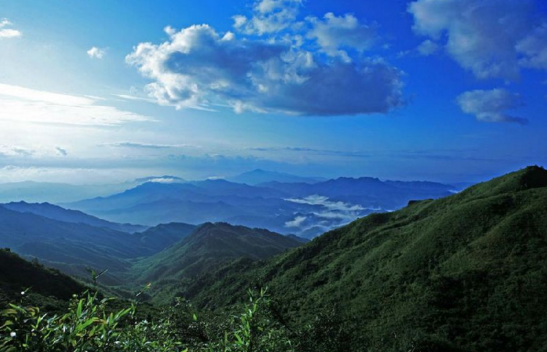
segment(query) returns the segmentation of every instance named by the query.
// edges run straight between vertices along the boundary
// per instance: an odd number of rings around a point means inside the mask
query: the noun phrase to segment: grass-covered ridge
[[[292,238],[262,229],[253,229],[242,226],[236,226],[225,223],[207,223],[198,227],[190,234],[170,247],[152,256],[143,258],[135,262],[131,270],[132,281],[143,284],[153,282],[152,297],[156,302],[174,298],[174,294],[169,292],[173,284],[191,283],[198,275],[205,275],[226,263],[244,257],[253,260],[265,259],[301,245],[303,243]]]
[[[415,346],[432,350],[501,351],[522,351],[541,350],[547,343],[547,321],[544,316],[547,306],[547,222],[547,171],[538,167],[530,167],[470,188],[461,193],[440,200],[416,202],[397,212],[370,215],[347,226],[330,232],[295,250],[261,263],[240,261],[218,271],[216,275],[205,277],[180,293],[202,307],[210,309],[226,308],[242,297],[241,287],[268,286],[282,304],[283,313],[305,322],[319,311],[335,309],[349,319],[358,321],[359,330],[354,333],[367,337],[366,348],[385,351],[400,351]]]

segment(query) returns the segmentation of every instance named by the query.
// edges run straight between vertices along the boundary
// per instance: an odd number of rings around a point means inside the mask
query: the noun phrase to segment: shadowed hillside
[[[50,310],[54,310],[64,305],[63,301],[68,301],[73,295],[84,291],[86,288],[69,277],[60,273],[56,270],[46,268],[39,264],[29,262],[21,258],[17,255],[5,249],[0,249],[0,305],[3,309],[8,302],[16,302],[23,299],[21,292],[28,290],[25,294],[24,299],[38,305]]]

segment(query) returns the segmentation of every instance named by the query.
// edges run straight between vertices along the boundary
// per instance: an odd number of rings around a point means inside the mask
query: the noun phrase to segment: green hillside
[[[291,238],[262,229],[253,229],[242,226],[235,226],[224,223],[207,223],[200,226],[192,233],[171,247],[155,255],[138,260],[132,268],[133,275],[137,281],[142,283],[153,282],[158,282],[157,287],[167,288],[171,290],[173,286],[177,287],[203,273],[212,271],[220,265],[243,257],[255,260],[265,259],[281,253],[288,249],[300,246],[301,242]]]
[[[48,310],[56,310],[60,307],[67,304],[62,302],[68,301],[73,295],[85,291],[84,287],[69,277],[53,269],[49,269],[37,263],[31,263],[21,258],[17,255],[5,249],[0,249],[0,305],[1,309],[5,308],[8,302],[18,302],[24,298],[26,302],[44,307]],[[20,293],[28,289],[28,291],[24,296]]]
[[[189,235],[197,227],[193,225],[182,223],[171,223],[167,224],[161,224],[154,227],[150,228],[143,232],[134,235],[138,238],[140,243],[148,249],[157,252],[167,248],[177,242]]]
[[[333,310],[357,326],[352,335],[365,339],[353,347],[352,351],[543,351],[547,350],[547,239],[547,171],[537,166],[524,169],[470,188],[458,194],[440,200],[413,202],[401,211],[370,215],[339,229],[327,233],[305,245],[264,262],[241,260],[221,269],[214,275],[204,276],[180,293],[201,307],[213,309],[226,308],[245,297],[244,287],[268,286],[272,295],[280,302],[282,316],[301,325],[309,322],[319,313]]]

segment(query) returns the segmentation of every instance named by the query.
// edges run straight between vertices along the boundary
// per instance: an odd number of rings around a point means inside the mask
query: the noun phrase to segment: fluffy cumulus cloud
[[[21,37],[22,33],[18,30],[11,28],[12,24],[10,21],[4,18],[5,19],[0,19],[0,39],[5,39]]]
[[[103,59],[106,54],[106,51],[107,50],[96,47],[91,47],[87,52],[87,54],[90,58],[95,59],[99,59],[99,60]]]
[[[477,90],[466,92],[460,95],[457,100],[459,105],[463,112],[477,116],[477,120],[484,122],[509,122],[522,124],[526,124],[528,120],[524,118],[510,115],[506,111],[523,106],[524,104],[522,97],[518,94],[512,93],[503,89],[494,89],[492,90]]]
[[[327,13],[322,20],[312,17],[307,17],[312,27],[308,34],[308,37],[315,39],[320,47],[328,54],[334,56],[340,55],[346,61],[351,61],[347,53],[344,49],[354,49],[362,52],[371,47],[377,38],[376,28],[360,23],[356,17],[351,14],[347,14],[343,16],[337,16],[332,13]]]
[[[346,52],[343,58],[329,56],[324,53],[340,52],[341,47],[351,47],[359,51],[366,49],[369,44],[361,41],[365,37],[372,39],[372,33],[352,16],[337,17],[329,13],[324,20],[309,20],[314,24],[307,35],[297,34],[292,28],[281,36],[246,36],[241,33],[220,33],[208,25],[196,25],[177,31],[169,27],[165,29],[170,39],[162,44],[140,43],[127,58],[127,62],[137,67],[141,73],[152,81],[146,88],[149,95],[162,105],[170,105],[179,108],[193,108],[210,109],[216,105],[230,105],[235,111],[276,112],[298,115],[350,115],[376,113],[384,113],[404,104],[402,92],[402,72],[380,58],[368,58],[360,54],[350,58]],[[255,4],[254,11],[263,14],[279,11],[287,0],[264,0]],[[249,19],[240,18],[235,20],[241,29]],[[323,50],[317,50],[311,42],[316,40]],[[301,1],[287,1],[297,7]],[[256,33],[270,33],[274,30],[263,30]],[[333,26],[329,31],[325,26]],[[335,43],[337,35],[340,41]]]
[[[439,50],[439,45],[433,41],[429,40],[425,40],[416,49],[419,54],[423,56],[429,56],[433,54]]]
[[[476,77],[482,79],[496,77],[513,80],[519,77],[520,69],[524,66],[540,68],[546,68],[546,56],[547,46],[545,26],[536,14],[533,2],[529,0],[417,0],[409,5],[409,12],[413,15],[415,23],[413,29],[417,34],[426,36],[444,46],[448,54],[464,68],[471,71]]]
[[[250,18],[240,15],[233,16],[234,24],[235,29],[244,33],[261,35],[271,33],[279,32],[293,25],[298,14],[299,8],[302,4],[302,0],[262,0],[254,3],[253,8],[253,14]]]
[[[520,64],[525,67],[547,70],[547,23],[545,23],[537,28],[518,43],[516,47],[518,51],[525,55],[520,60]]]

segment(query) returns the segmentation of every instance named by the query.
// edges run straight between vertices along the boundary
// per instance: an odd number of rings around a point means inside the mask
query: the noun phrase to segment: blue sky
[[[81,2],[22,0],[0,0],[0,177],[4,182],[27,180],[85,183],[115,182],[150,175],[171,174],[190,179],[228,176],[256,168],[319,176],[374,176],[393,179],[428,179],[448,182],[480,180],[530,164],[547,164],[547,33],[547,3],[539,1],[494,0],[338,1],[331,0],[189,1],[97,1]]]

